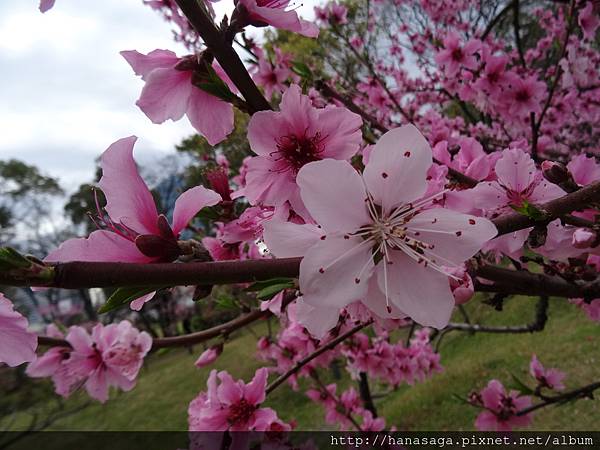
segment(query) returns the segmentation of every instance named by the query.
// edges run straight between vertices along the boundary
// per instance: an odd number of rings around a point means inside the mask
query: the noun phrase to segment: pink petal
[[[308,305],[303,299],[303,297],[299,297],[296,301],[296,320],[307,329],[314,338],[321,339],[327,335],[327,332],[336,326],[339,320],[340,314],[340,308],[333,308]]]
[[[133,155],[133,147],[138,137],[133,136],[121,139],[112,144],[101,156],[102,177],[98,183],[107,200],[106,210],[113,221],[124,223],[135,231],[141,234],[160,234],[157,225],[158,216],[154,200],[147,186],[139,174]]]
[[[259,156],[250,158],[247,163],[246,186],[242,189],[238,191],[234,197],[245,196],[251,204],[263,203],[264,205],[275,206],[281,206],[285,204],[289,198],[294,196],[298,188],[292,176],[289,172],[277,172],[276,162],[269,158]]]
[[[120,53],[133,69],[135,74],[142,77],[142,80],[146,80],[149,74],[154,70],[160,68],[173,68],[179,61],[179,59],[174,52],[167,50],[156,49],[145,55],[134,50],[128,51],[121,51]]]
[[[54,5],[55,4],[55,0],[40,0],[39,9],[42,13],[44,13],[51,9]]]
[[[300,188],[301,197],[306,207],[316,222],[329,232],[354,232],[363,226],[372,222],[368,214],[365,201],[366,195],[364,186],[360,176],[349,162],[329,159],[308,163],[298,172],[297,181]]]
[[[323,142],[324,150],[320,158],[349,159],[356,154],[360,147],[362,140],[362,120],[360,116],[344,108],[331,106],[318,111],[318,121],[314,123],[315,131],[325,137]]]
[[[243,391],[239,384],[234,381],[230,374],[224,371],[218,373],[219,380],[221,380],[221,384],[217,388],[217,392],[219,400],[226,405],[230,405],[235,403],[242,399],[243,395]]]
[[[316,243],[323,234],[317,226],[310,224],[306,224],[300,225],[289,222],[284,222],[274,219],[264,223],[264,231],[263,238],[265,243],[271,254],[279,258],[298,257],[304,256],[310,247]]]
[[[192,125],[199,133],[205,137],[209,144],[214,146],[226,138],[234,130],[234,115],[232,105],[194,86],[191,91],[187,108],[187,115]]]
[[[69,332],[66,337],[67,342],[68,341],[75,351],[84,355],[93,352],[93,342],[91,337],[85,329],[79,326],[72,326],[69,330]]]
[[[181,119],[187,110],[192,90],[195,89],[191,83],[191,73],[186,71],[181,71],[171,68],[160,68],[154,70],[149,73],[140,97],[136,104],[148,117],[154,123],[158,124],[162,123],[168,119],[175,121]]]
[[[268,369],[264,367],[257,370],[251,382],[247,384],[244,390],[244,397],[249,404],[253,405],[257,405],[265,401],[265,390],[267,385],[268,373]]]
[[[156,292],[156,290],[134,300],[130,303],[130,308],[135,311],[140,311],[145,303],[151,300],[155,296]]]
[[[360,238],[356,237],[333,235],[327,235],[326,240],[320,240],[307,251],[300,265],[300,288],[304,296],[306,303],[316,307],[341,308],[352,302],[363,298],[367,291],[368,280],[373,270],[372,252],[372,245]]]
[[[106,373],[106,369],[100,367],[93,373],[89,376],[85,384],[86,390],[91,397],[101,402],[101,403],[105,403],[108,399],[108,391],[109,387],[107,378]]]
[[[369,162],[365,168],[363,175],[369,193],[373,196],[375,203],[380,205],[388,212],[395,207],[415,200],[424,195],[427,189],[426,174],[432,163],[432,151],[428,143],[414,125],[406,125],[389,131],[382,136],[376,144],[369,157]]]
[[[247,132],[248,141],[253,152],[259,155],[267,157],[271,154],[278,151],[277,142],[281,137],[287,135],[289,130],[289,125],[282,113],[271,111],[259,111],[252,116],[248,125]],[[284,98],[287,93],[284,93]]]
[[[28,324],[27,319],[15,310],[11,301],[0,292],[0,361],[14,367],[26,362],[30,362],[36,359],[37,338],[36,334],[27,330]]]
[[[430,326],[440,329],[445,327],[448,323],[455,304],[447,276],[432,269],[419,264],[400,251],[392,251],[390,255],[391,264],[387,264],[387,280],[389,301],[422,326]],[[380,262],[377,268],[378,283],[381,291],[385,294],[384,262]]]
[[[442,208],[434,208],[419,213],[406,224],[409,236],[413,237],[427,244],[433,244],[434,248],[429,251],[435,257],[442,257],[437,263],[443,265],[458,265],[471,257],[481,249],[485,243],[494,238],[498,232],[492,222],[484,218],[460,213]]]
[[[98,230],[91,233],[88,238],[78,238],[70,239],[61,244],[58,249],[51,252],[44,260],[50,262],[86,261],[107,262],[136,262],[143,263],[152,261],[152,259],[142,254],[137,248],[134,243],[120,236],[115,233],[103,230]]]
[[[361,303],[366,306],[369,310],[377,316],[383,319],[398,319],[405,318],[407,315],[397,308],[395,304],[389,301],[389,306],[386,302],[385,296],[379,287],[377,277],[372,277],[369,281],[369,286],[368,291],[364,299],[361,300]]]
[[[176,236],[183,230],[199,211],[205,207],[214,206],[222,200],[220,195],[213,191],[202,186],[196,186],[182,193],[177,199],[174,206],[172,230]]]
[[[496,162],[495,171],[499,181],[505,186],[514,191],[520,192],[525,190],[530,184],[534,182],[537,170],[534,162],[529,155],[519,149],[507,149],[502,152],[502,157]]]

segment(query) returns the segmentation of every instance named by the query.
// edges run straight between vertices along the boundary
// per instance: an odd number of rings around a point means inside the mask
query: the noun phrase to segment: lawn
[[[499,378],[505,385],[511,383],[511,373],[529,382],[527,373],[530,356],[535,352],[546,367],[557,367],[567,372],[566,388],[574,388],[600,379],[600,345],[600,327],[563,299],[550,299],[549,318],[545,331],[538,333],[493,335],[482,333],[471,335],[460,331],[447,334],[441,345],[443,372],[416,386],[403,386],[375,402],[380,414],[386,417],[388,426],[394,425],[401,430],[472,430],[476,410],[452,397],[453,393],[464,396],[473,388],[481,388],[492,378]],[[112,391],[110,400],[104,405],[94,403],[79,412],[56,421],[48,428],[54,430],[186,430],[187,404],[205,385],[210,368],[199,370],[192,365],[202,349],[199,345],[193,353],[180,349],[152,355],[140,375],[137,387],[129,393]],[[546,408],[536,414],[533,428],[537,430],[599,430],[600,401],[582,400],[564,406]],[[268,398],[267,405],[275,408],[284,420],[295,419],[300,430],[326,429],[321,408],[317,407],[302,394],[284,384]],[[265,323],[253,325],[253,332],[246,331],[235,336],[226,344],[224,352],[213,367],[228,370],[233,376],[249,380],[260,363],[255,356],[256,335],[266,331]],[[473,322],[521,325],[534,319],[535,299],[515,296],[507,302],[502,313],[478,301],[472,301],[466,308]],[[16,414],[15,428],[24,428],[31,418],[27,413]],[[79,392],[66,402],[67,407],[74,407],[84,401],[85,396]],[[34,409],[43,412],[54,400],[37,405]],[[381,393],[388,388],[376,385],[371,387],[374,393]],[[353,382],[348,379],[342,379],[342,386]]]

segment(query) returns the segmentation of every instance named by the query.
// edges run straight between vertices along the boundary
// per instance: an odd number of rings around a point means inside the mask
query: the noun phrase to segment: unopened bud
[[[206,173],[206,177],[212,189],[220,195],[224,201],[231,201],[231,190],[229,185],[229,181],[227,175],[225,171],[222,167],[219,167]]]
[[[583,228],[579,228],[574,231],[572,238],[572,246],[579,249],[583,249],[591,247],[595,243],[597,236],[595,232],[589,229]]]

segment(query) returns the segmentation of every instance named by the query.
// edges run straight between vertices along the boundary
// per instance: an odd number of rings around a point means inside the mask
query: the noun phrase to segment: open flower
[[[33,333],[27,330],[28,324],[27,319],[15,310],[11,301],[0,292],[0,363],[5,363],[12,367],[17,366],[25,362],[31,362],[36,358],[35,351],[37,347],[37,336]]]
[[[137,375],[143,363],[144,358],[152,346],[152,340],[149,334],[145,332],[140,332],[127,321],[123,321],[118,324],[113,324],[106,326],[98,324],[94,327],[90,336],[83,328],[75,326],[71,328],[67,336],[67,340],[73,348],[70,358],[66,364],[71,372],[85,380],[85,388],[89,395],[101,402],[105,402],[108,398],[108,391],[110,386],[116,386],[128,392],[135,386]]]
[[[260,404],[265,401],[268,372],[268,368],[262,368],[257,370],[251,382],[247,384],[240,380],[234,381],[228,372],[212,370],[207,382],[208,392],[201,392],[189,405],[188,413],[189,431],[269,431],[273,424],[277,424],[290,431],[290,427],[279,420],[275,411],[270,408],[261,408]],[[233,439],[245,437],[241,434],[233,435]],[[219,379],[221,385],[216,385]]]
[[[327,158],[342,159],[349,159],[358,151],[362,137],[360,129],[362,122],[361,117],[341,107],[314,108],[309,97],[302,94],[299,86],[293,84],[283,95],[279,112],[263,111],[254,114],[248,126],[248,138],[251,148],[258,156],[251,159],[247,162],[246,186],[235,194],[246,196],[252,204],[260,203],[269,206],[283,206],[288,200],[295,212],[302,212],[304,208],[296,181],[297,173],[305,164]]]
[[[294,8],[287,9],[291,0],[240,0],[236,7],[242,12],[242,16],[246,19],[247,23],[258,27],[270,25],[276,28],[283,29],[303,35],[307,37],[316,38],[319,33],[319,28],[314,24],[300,18]]]
[[[383,135],[374,147],[362,176],[346,161],[326,160],[309,163],[300,170],[298,177],[301,197],[308,211],[320,227],[321,234],[304,226],[274,221],[265,224],[265,242],[275,256],[304,256],[300,266],[300,287],[304,302],[318,309],[326,308],[338,310],[359,299],[379,316],[396,317],[403,312],[422,325],[442,328],[447,324],[455,302],[448,282],[449,268],[456,267],[472,256],[498,232],[490,220],[441,208],[425,209],[430,206],[433,198],[422,198],[427,188],[426,174],[432,163],[432,152],[428,143],[413,125],[408,125],[390,131]],[[312,245],[304,251],[302,243]],[[292,240],[295,249],[289,248]]]
[[[133,156],[133,148],[137,138],[133,136],[116,141],[103,154],[101,158],[102,177],[99,183],[107,201],[105,212],[98,210],[98,217],[96,223],[100,229],[91,233],[88,238],[68,239],[44,259],[49,262],[82,261],[147,263],[171,261],[177,258],[180,252],[177,242],[180,233],[202,208],[216,204],[222,199],[218,194],[201,186],[194,187],[182,193],[175,202],[172,224],[168,222],[165,216],[158,214],[152,194],[138,172]],[[139,309],[150,297],[146,296],[139,302],[132,303],[132,308]]]
[[[193,76],[202,76],[202,67],[198,64],[196,55],[180,58],[170,51],[157,49],[145,55],[135,51],[122,51],[121,54],[131,66],[136,74],[140,76],[146,83],[136,104],[150,119],[153,123],[160,124],[169,119],[176,121],[182,118],[185,113],[192,125],[212,146],[219,143],[233,131],[234,123],[233,108],[230,104],[193,85]],[[230,81],[216,63],[214,68],[225,81]]]
[[[530,373],[538,382],[540,387],[545,387],[552,390],[564,390],[563,380],[567,374],[555,368],[546,369],[540,362],[535,354],[532,357],[530,364]]]
[[[531,397],[527,396],[520,396],[518,391],[511,390],[510,392],[506,392],[503,385],[497,380],[491,380],[486,388],[483,389],[478,397],[482,407],[486,409],[478,415],[475,424],[478,430],[483,431],[510,431],[515,427],[521,427],[529,425],[532,420],[531,414],[526,414],[521,416],[515,415],[519,411],[532,405]]]

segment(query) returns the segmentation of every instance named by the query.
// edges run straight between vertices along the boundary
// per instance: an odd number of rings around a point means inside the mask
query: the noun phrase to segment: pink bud
[[[474,288],[472,279],[466,270],[462,267],[456,267],[448,272],[455,277],[449,277],[450,287],[456,303],[458,305],[468,302],[474,296]]]
[[[588,248],[593,245],[597,238],[596,233],[591,230],[584,228],[577,228],[573,234],[572,239],[572,245],[576,248],[581,249]]]
[[[263,336],[264,337],[261,337],[257,343],[257,348],[260,350],[265,350],[270,347],[270,343],[268,338]]]
[[[209,365],[216,361],[222,351],[222,345],[217,345],[219,346],[214,346],[204,351],[200,356],[195,363],[195,365],[198,369]]]
[[[226,173],[222,166],[217,168],[206,173],[206,177],[212,188],[214,190],[221,195],[222,199],[226,201],[231,201],[231,190],[229,185],[229,181]]]

